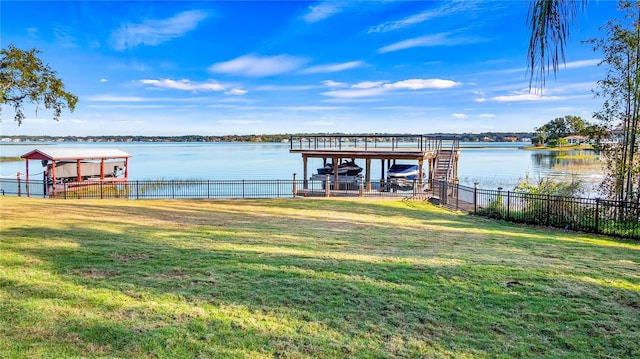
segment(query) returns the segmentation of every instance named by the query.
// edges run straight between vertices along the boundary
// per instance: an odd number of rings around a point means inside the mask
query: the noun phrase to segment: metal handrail
[[[351,148],[356,149],[362,149],[366,151],[383,148],[381,144],[389,144],[392,151],[396,151],[413,147],[402,146],[403,143],[415,143],[414,149],[421,151],[437,151],[442,148],[443,141],[450,140],[452,144],[457,147],[452,150],[456,150],[460,139],[456,136],[424,135],[290,135],[290,150],[309,150],[332,149],[342,150]],[[369,146],[371,142],[374,146]]]

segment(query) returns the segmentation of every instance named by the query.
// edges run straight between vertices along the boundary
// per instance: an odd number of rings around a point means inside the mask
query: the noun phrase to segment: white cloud
[[[104,95],[95,95],[93,96],[88,96],[81,98],[84,100],[98,102],[142,102],[146,99],[142,97],[126,96]]]
[[[341,4],[337,2],[331,2],[327,1],[320,4],[316,6],[309,6],[309,12],[302,18],[307,22],[312,23],[320,21],[332,16],[337,13],[341,12],[342,8]]]
[[[466,114],[456,113],[452,114],[453,117],[458,118],[466,118],[467,116]]]
[[[419,111],[432,111],[436,109],[437,108],[432,107],[410,106],[379,106],[374,108],[377,110],[381,110],[398,111],[410,111],[414,112]]]
[[[209,67],[209,71],[218,73],[222,73],[254,77],[272,76],[292,71],[297,69],[308,61],[303,58],[286,55],[268,56],[262,57],[251,55],[245,55],[234,59],[214,64]]]
[[[510,95],[496,96],[491,98],[492,101],[501,102],[520,102],[533,101],[554,100],[558,100],[562,98],[555,96],[543,96],[530,93],[525,93],[523,94],[514,94]]]
[[[74,47],[77,45],[77,41],[70,28],[69,27],[57,25],[53,28],[53,33],[56,39],[57,44],[64,47]]]
[[[401,41],[395,43],[381,48],[377,51],[380,53],[384,53],[396,51],[415,47],[432,46],[443,45],[447,43],[448,33],[438,33],[438,34],[422,36]]]
[[[285,107],[281,106],[276,106],[274,107],[265,107],[260,109],[274,109],[286,111],[310,111],[314,112],[319,111],[337,111],[347,109],[342,106],[289,106]]]
[[[451,80],[435,79],[410,79],[396,82],[391,84],[385,84],[384,87],[395,88],[402,88],[415,90],[420,89],[442,89],[454,87],[460,85],[460,83]]]
[[[263,121],[257,120],[218,120],[220,121],[216,121],[221,124],[242,125],[247,125],[258,124],[263,123]]]
[[[412,15],[400,20],[388,21],[382,24],[372,27],[368,31],[368,33],[377,33],[393,31],[402,29],[413,26],[432,19],[458,13],[475,5],[471,2],[466,0],[464,1],[445,2],[441,7],[425,11]]]
[[[304,74],[325,73],[329,73],[342,71],[362,66],[365,63],[361,61],[352,61],[350,62],[313,66],[305,69],[300,72]]]
[[[37,27],[31,27],[27,28],[27,33],[30,38],[38,38],[38,35],[39,31]]]
[[[257,87],[252,90],[255,91],[305,91],[318,88],[323,88],[319,85],[315,86],[311,85],[263,85]]]
[[[450,46],[475,43],[486,41],[485,39],[470,37],[453,37],[451,33],[437,33],[437,34],[421,36],[397,42],[393,44],[385,46],[377,50],[380,53],[386,53],[417,47],[444,46]]]
[[[437,9],[438,10],[431,10],[416,14],[405,18],[401,20],[392,21],[388,21],[382,24],[372,27],[368,31],[368,33],[376,33],[387,32],[401,29],[412,26],[439,16],[441,12]]]
[[[348,87],[348,84],[343,82],[338,82],[330,80],[321,81],[323,82],[321,83],[328,87],[333,88],[341,88]]]
[[[361,82],[357,84],[351,86],[352,88],[365,89],[373,88],[382,86],[385,83],[382,81],[378,81],[374,82],[370,81],[364,81],[366,82]]]
[[[597,59],[594,59],[590,60],[583,60],[579,61],[569,62],[565,64],[565,68],[570,69],[580,68],[587,67],[593,67],[598,65],[601,61],[602,60]]]
[[[147,20],[138,24],[124,24],[111,35],[112,46],[117,50],[123,50],[133,48],[141,44],[148,45],[157,45],[174,39],[182,36],[197,27],[200,22],[207,18],[208,14],[202,11],[195,10],[180,13],[171,18],[160,20]]]
[[[108,80],[104,78],[103,78],[99,80],[101,81],[99,82],[104,82],[102,83],[107,82],[108,82]]]
[[[336,125],[336,121],[332,120],[318,120],[316,121],[309,121],[305,122],[305,125],[312,126],[332,126]]]
[[[377,96],[384,93],[388,90],[382,87],[376,87],[378,88],[357,89],[339,90],[324,92],[321,94],[326,96],[345,99],[349,99],[356,98]]]
[[[236,95],[244,95],[249,91],[242,89],[235,88],[226,92],[227,94]]]
[[[224,91],[224,87],[217,83],[194,83],[189,80],[184,79],[177,81],[169,79],[154,80],[150,79],[142,79],[141,83],[153,86],[155,87],[173,89],[187,91]]]
[[[124,109],[168,109],[168,108],[172,109],[176,109],[176,105],[159,105],[145,104],[147,105],[141,104],[131,104],[125,105],[121,103],[116,104],[104,105],[87,105],[86,108],[106,110],[104,109],[112,109],[110,110],[117,109],[121,110]]]
[[[386,92],[397,90],[409,90],[432,89],[445,89],[460,85],[460,83],[451,80],[433,79],[410,79],[391,83],[386,83],[383,81],[367,81],[352,85],[350,89],[329,91],[321,94],[326,96],[345,99],[348,98],[356,98],[376,96],[380,95]]]
[[[494,114],[480,114],[479,116],[482,118],[493,118],[497,116]]]

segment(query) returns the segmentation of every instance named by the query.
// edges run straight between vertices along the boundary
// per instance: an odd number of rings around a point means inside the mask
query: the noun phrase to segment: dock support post
[[[380,188],[384,188],[387,184],[385,181],[385,159],[381,159],[381,171],[380,184]]]
[[[305,190],[308,189],[308,168],[307,170],[308,161],[306,156],[303,156],[303,187]]]
[[[371,183],[371,159],[369,158],[366,159],[365,170],[365,176],[366,188],[367,192],[370,192],[372,188]]]
[[[51,169],[52,177],[52,193],[54,198],[56,198],[57,191],[56,190],[56,174],[55,167],[56,169],[56,164],[55,160],[52,160],[52,165]]]
[[[339,189],[339,164],[341,160],[341,158],[335,157],[333,157],[333,167],[334,185],[334,189]]]

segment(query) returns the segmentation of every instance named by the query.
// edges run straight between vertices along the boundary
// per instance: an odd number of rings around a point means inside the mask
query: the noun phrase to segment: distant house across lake
[[[589,137],[580,135],[572,135],[564,137],[564,141],[565,140],[567,145],[576,146],[576,145],[587,144],[591,142]]]

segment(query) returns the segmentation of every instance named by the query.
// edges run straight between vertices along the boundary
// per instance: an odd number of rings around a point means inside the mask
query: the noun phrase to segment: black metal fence
[[[472,206],[469,211],[477,215],[522,223],[549,226],[563,229],[596,233],[635,239],[640,239],[640,203],[606,200],[595,198],[580,198],[533,194],[509,191],[483,189],[457,186],[456,190],[461,196],[463,192],[467,201],[471,200]]]
[[[387,183],[380,181],[366,185],[361,178],[355,178],[351,181],[334,185],[331,180],[234,180],[142,180],[111,182],[94,181],[59,183],[54,186],[50,184],[46,185],[42,180],[32,180],[0,179],[0,195],[59,198],[64,199],[102,199],[115,198],[138,199],[222,198],[283,198],[299,196],[348,196],[377,197],[414,197],[420,195],[418,181],[412,181],[399,188],[396,183]]]
[[[65,199],[90,198],[102,199],[113,198],[142,199],[212,198],[258,198],[293,197],[292,180],[151,180],[108,182],[101,181],[76,183],[72,182],[46,186],[42,181],[18,181],[11,179],[1,179],[0,184],[0,195],[7,195],[41,197],[52,197]]]
[[[390,197],[428,199],[441,205],[469,212],[476,215],[522,223],[549,226],[570,230],[590,232],[640,240],[640,203],[621,202],[599,199],[540,195],[509,191],[484,189],[439,181],[421,183],[413,181],[403,183],[380,181],[369,183],[360,180],[334,185],[328,176],[324,181],[303,180],[173,180],[82,183],[78,185],[71,183],[56,184],[55,191],[51,185],[47,186],[41,181],[22,181],[15,179],[0,179],[0,195],[61,198],[65,199],[92,198],[160,199],[199,198],[283,198],[299,196],[319,196],[330,197],[339,196]]]

